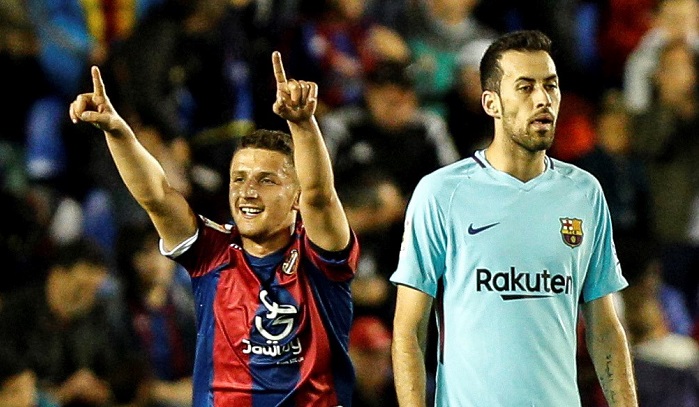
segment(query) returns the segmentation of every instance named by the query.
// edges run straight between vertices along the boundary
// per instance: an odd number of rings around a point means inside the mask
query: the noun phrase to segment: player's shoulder
[[[426,175],[423,179],[432,184],[440,185],[443,184],[450,184],[470,178],[474,172],[478,169],[478,162],[472,155],[439,168]]]
[[[436,196],[445,194],[450,195],[458,188],[464,184],[470,181],[480,168],[478,162],[472,157],[467,157],[439,168],[424,176],[418,185],[417,190]]]
[[[586,170],[581,168],[574,164],[556,159],[550,157],[552,170],[559,174],[562,179],[566,181],[574,184],[576,188],[581,188],[585,190],[598,190],[602,188],[596,177]]]

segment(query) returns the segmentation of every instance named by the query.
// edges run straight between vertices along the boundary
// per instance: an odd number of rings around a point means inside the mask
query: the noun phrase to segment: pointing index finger
[[[99,69],[96,65],[91,68],[92,79],[93,85],[93,91],[96,95],[101,96],[105,96],[105,87],[103,82],[101,76]]]
[[[272,59],[274,74],[277,84],[282,84],[287,82],[287,80],[282,61],[281,55],[278,51],[274,51],[272,55]]]

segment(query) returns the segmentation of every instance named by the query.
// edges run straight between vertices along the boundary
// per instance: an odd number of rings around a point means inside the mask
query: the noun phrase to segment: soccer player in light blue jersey
[[[393,350],[396,387],[401,406],[425,406],[424,335],[433,303],[436,309],[439,337],[435,399],[437,406],[481,407],[573,407],[581,405],[576,379],[576,327],[580,309],[587,328],[586,342],[609,406],[637,406],[634,378],[626,337],[614,307],[613,294],[627,286],[615,254],[610,216],[600,185],[588,172],[545,155],[553,141],[561,97],[555,65],[550,55],[551,41],[539,31],[519,31],[502,36],[489,46],[481,62],[482,107],[496,122],[493,144],[465,159],[427,175],[416,188],[406,214],[404,239],[397,269],[390,279],[398,285]]]

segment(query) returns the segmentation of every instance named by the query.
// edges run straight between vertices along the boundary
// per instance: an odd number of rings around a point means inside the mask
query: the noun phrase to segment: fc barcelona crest
[[[564,243],[572,248],[578,247],[582,242],[583,237],[582,220],[574,218],[560,218],[561,226],[561,233]]]

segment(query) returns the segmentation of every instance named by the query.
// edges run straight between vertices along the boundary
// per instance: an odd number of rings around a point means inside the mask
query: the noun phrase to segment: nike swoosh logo
[[[499,224],[501,222],[497,222],[491,224],[476,228],[473,227],[473,224],[469,225],[468,232],[470,235],[474,235],[484,231],[493,227]]]

